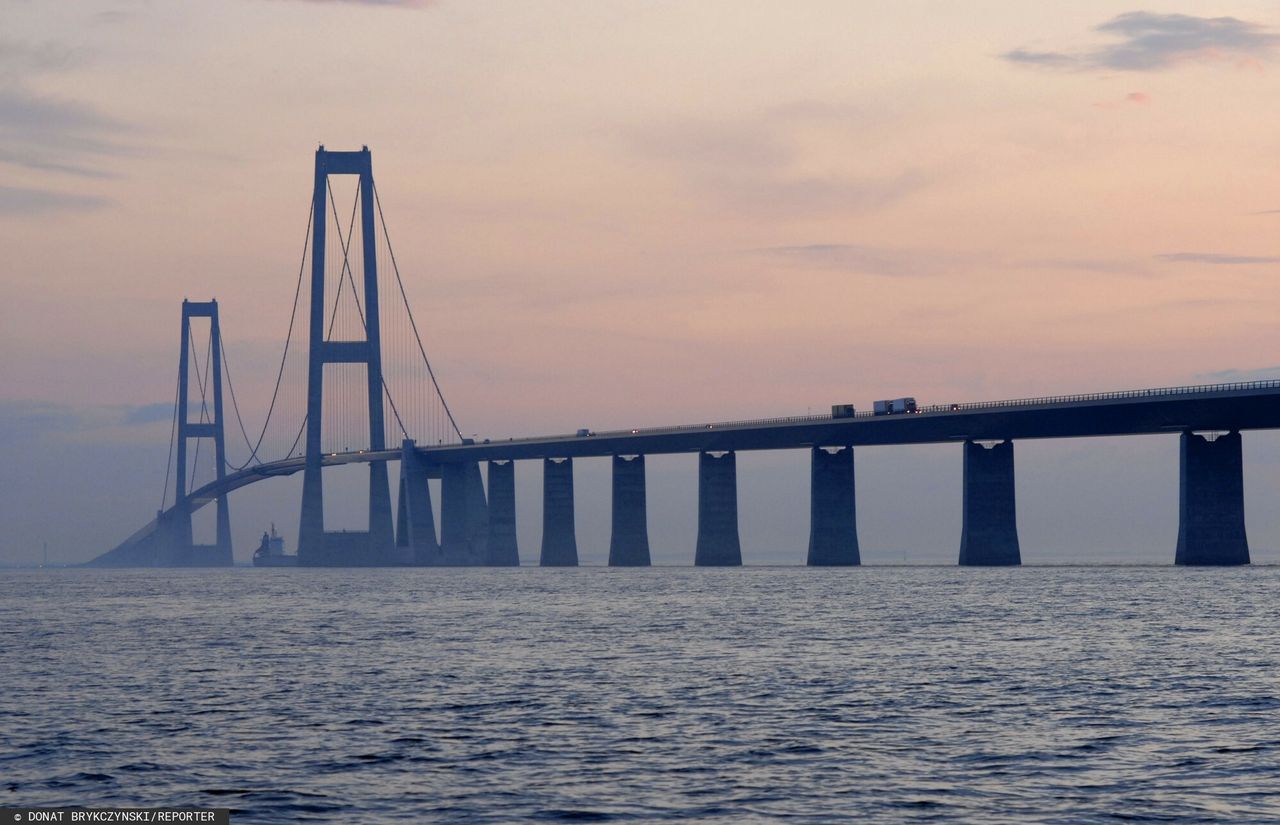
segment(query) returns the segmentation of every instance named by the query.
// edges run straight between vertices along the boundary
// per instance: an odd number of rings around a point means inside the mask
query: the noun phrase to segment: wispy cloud
[[[53,177],[108,178],[116,176],[108,160],[139,154],[137,130],[100,110],[95,104],[34,91],[32,80],[41,76],[55,74],[82,67],[89,55],[85,50],[57,42],[31,42],[0,37],[0,165],[29,170],[24,182],[29,188],[6,186],[0,193],[0,210],[10,214],[99,207],[107,202],[102,197],[58,193],[58,186],[44,186],[45,180]]]
[[[1133,277],[1148,277],[1153,274],[1144,262],[1127,259],[1065,258],[1010,259],[998,253],[940,249],[894,248],[842,243],[817,243],[801,245],[783,245],[740,250],[740,253],[767,257],[799,267],[824,269],[889,277],[929,277],[955,272],[998,269],[1021,272],[1045,270],[1058,271],[1073,271]]]
[[[154,443],[155,435],[150,429],[171,422],[172,403],[129,405],[68,404],[27,399],[0,400],[0,449],[39,442],[66,444],[91,440],[137,443],[146,442]]]
[[[1120,258],[1111,259],[1097,258],[1049,258],[1023,261],[1017,262],[1016,266],[1060,270],[1071,270],[1095,273],[1145,277],[1151,274],[1147,266],[1141,262]]]
[[[824,243],[818,244],[767,247],[745,250],[749,254],[763,256],[797,264],[835,270],[895,277],[908,277],[932,274],[937,270],[917,254],[902,250],[893,250],[860,245]]]
[[[1113,100],[1096,102],[1094,106],[1098,108],[1110,109],[1128,106],[1145,106],[1151,102],[1151,97],[1147,93],[1139,91],[1129,93],[1118,99]]]
[[[1154,71],[1193,61],[1215,61],[1230,60],[1245,67],[1258,68],[1262,58],[1270,57],[1280,45],[1280,36],[1262,25],[1230,17],[1205,17],[1137,11],[1122,14],[1096,27],[1093,31],[1119,38],[1119,42],[1109,43],[1078,51],[1042,51],[1025,48],[1013,49],[1000,56],[1007,61],[1024,66],[1065,70],[1087,70]]]
[[[48,190],[23,188],[0,185],[0,214],[9,215],[37,215],[51,212],[84,211],[100,208],[108,204],[106,199],[95,196],[66,193]]]
[[[137,406],[129,409],[124,415],[122,422],[127,425],[136,425],[149,424],[162,421],[169,422],[174,415],[173,404],[168,402],[161,402]]]
[[[302,2],[332,4],[361,5],[378,7],[424,8],[435,4],[436,0],[298,0]]]
[[[83,53],[76,50],[65,44],[54,42],[34,43],[7,38],[0,38],[0,78],[23,79],[33,74],[65,69],[74,65],[83,57]]]
[[[99,166],[95,159],[133,155],[138,151],[127,139],[130,130],[123,124],[85,103],[36,95],[19,88],[0,89],[0,162],[41,170],[87,177],[107,177],[111,174]]]
[[[1162,253],[1155,256],[1158,260],[1181,263],[1194,263],[1212,265],[1235,265],[1268,264],[1280,263],[1280,256],[1253,256],[1213,253],[1191,252]]]
[[[1262,368],[1244,369],[1229,369],[1197,374],[1193,380],[1209,383],[1228,383],[1260,381],[1280,379],[1280,365]]]
[[[630,151],[675,172],[682,181],[735,207],[780,214],[800,214],[818,211],[862,211],[887,206],[929,185],[935,176],[920,168],[900,169],[889,173],[861,174],[834,168],[828,175],[801,169],[804,158],[796,134],[807,129],[844,134],[866,128],[869,113],[849,107],[797,101],[734,117],[717,120],[687,118],[627,127],[621,135]]]

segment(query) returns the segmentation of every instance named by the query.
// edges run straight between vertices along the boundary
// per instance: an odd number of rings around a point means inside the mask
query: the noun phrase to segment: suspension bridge
[[[263,425],[254,431],[243,421],[215,302],[182,302],[179,359],[164,493],[154,520],[89,564],[97,566],[227,566],[233,564],[229,494],[259,481],[303,472],[297,556],[301,566],[517,565],[514,461],[540,460],[544,468],[542,566],[571,566],[579,563],[574,526],[573,459],[611,458],[613,476],[610,566],[641,566],[650,564],[644,457],[657,454],[698,454],[698,528],[693,563],[710,567],[742,564],[738,526],[736,452],[747,450],[806,449],[811,457],[809,565],[859,565],[853,448],[866,445],[953,443],[963,450],[963,519],[958,560],[961,565],[1019,565],[1013,458],[1015,440],[1166,433],[1180,435],[1179,529],[1174,562],[1192,565],[1246,564],[1249,560],[1243,501],[1242,431],[1280,428],[1280,380],[916,407],[889,415],[833,408],[832,415],[707,423],[476,442],[465,438],[441,390],[410,306],[373,179],[370,151],[328,151],[322,146],[316,151],[314,185],[290,318]],[[368,465],[368,529],[326,531],[322,470],[346,463]],[[214,544],[195,543],[192,514],[211,502],[216,506]],[[428,480],[440,479],[440,525],[437,531]],[[397,505],[392,507],[389,463],[399,467]],[[224,418],[228,396],[234,431]]]

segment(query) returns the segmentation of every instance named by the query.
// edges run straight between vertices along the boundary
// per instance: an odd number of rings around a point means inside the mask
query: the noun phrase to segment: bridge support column
[[[441,561],[441,552],[436,533],[426,466],[416,450],[414,440],[407,439],[402,442],[396,537],[398,561],[405,564],[426,565],[438,565]]]
[[[736,453],[726,452],[718,456],[702,451],[699,455],[699,492],[698,533],[695,560],[695,566],[740,566],[742,562],[738,526],[736,478]]]
[[[323,465],[322,420],[324,369],[327,364],[364,364],[369,431],[368,449],[378,453],[385,447],[380,319],[378,289],[373,181],[368,147],[358,152],[331,152],[321,147],[316,151],[311,245],[311,280],[305,461],[297,562],[303,566],[370,566],[395,564],[399,558],[390,504],[389,480],[385,461],[369,462],[369,523],[367,533],[326,533],[324,527],[322,469]],[[329,179],[331,175],[357,175],[361,203],[362,317],[365,326],[363,340],[335,340],[327,337],[325,291]]]
[[[1016,524],[1014,459],[1013,441],[1007,440],[988,448],[973,441],[964,442],[963,477],[963,522],[959,564],[963,566],[1008,566],[1020,564],[1020,549]]]
[[[540,566],[578,566],[574,516],[573,467],[571,457],[559,460],[547,458],[543,461],[544,475],[543,530],[540,560]]]
[[[160,563],[166,566],[233,566],[228,498],[225,493],[217,498],[215,541],[214,545],[195,545],[192,526],[192,508],[185,482],[188,474],[187,447],[190,439],[213,438],[215,477],[220,484],[224,480],[226,467],[223,410],[220,324],[217,301],[200,302],[184,300],[182,304],[179,379],[179,406],[177,411],[177,456],[175,484],[175,504],[168,529],[161,532],[158,543]],[[189,346],[192,341],[191,318],[208,318],[210,324],[206,381],[211,375],[213,393],[211,419],[193,422],[188,419],[193,404],[190,397]],[[204,407],[202,390],[202,412]]]
[[[860,564],[860,554],[857,534],[854,477],[854,455],[852,447],[843,447],[831,453],[821,447],[811,449],[811,527],[807,563],[811,566],[847,566]]]
[[[609,556],[609,566],[651,566],[647,527],[645,458],[642,454],[628,457],[616,455],[612,457],[612,525]]]
[[[488,510],[478,462],[463,462],[442,465],[441,537],[442,563],[451,566],[479,566],[487,563]]]
[[[502,461],[488,461],[488,505],[487,563],[492,566],[519,566],[520,562],[516,535],[514,460]]]
[[[1183,432],[1180,441],[1180,520],[1175,562],[1179,565],[1237,565],[1250,563],[1244,516],[1243,489],[1242,437],[1238,431],[1222,435],[1211,441],[1192,432]]]

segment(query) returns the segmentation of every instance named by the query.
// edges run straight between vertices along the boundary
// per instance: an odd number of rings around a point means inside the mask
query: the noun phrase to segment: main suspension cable
[[[181,355],[180,358],[179,376],[175,380],[175,388],[172,420],[171,421],[171,433],[169,443],[169,453],[166,463],[166,472],[160,508],[160,512],[164,512],[167,501],[167,495],[176,437],[181,386],[180,378],[181,370]]]
[[[354,226],[354,216],[359,197],[359,190],[357,190],[356,200],[353,204],[353,220],[348,232],[348,237],[343,240],[331,184],[328,185],[329,197],[333,212],[336,226],[343,249],[343,271],[339,276],[340,281],[345,280],[350,284],[351,290],[360,321],[364,329],[366,341],[368,340],[368,324],[363,310],[350,266],[348,254],[349,246],[353,238]],[[385,374],[379,369],[381,384],[398,425],[406,440],[408,435],[385,378]],[[370,243],[369,239],[362,239],[362,243]],[[341,282],[337,287],[340,294],[341,288]]]
[[[255,443],[250,447],[249,440],[238,408],[229,370],[225,347],[219,335],[219,343],[222,350],[222,359],[233,403],[233,408],[242,433],[245,438],[246,446],[250,448],[250,455],[242,465],[233,468],[228,461],[227,465],[233,473],[249,466],[257,456],[266,434],[280,391],[288,353],[296,319],[298,305],[309,245],[314,212],[313,208],[309,208],[307,226],[304,236],[304,244],[286,339],[271,400],[262,429]]]
[[[387,229],[375,183],[373,187],[375,201],[387,248],[396,277],[398,287],[404,304],[406,308],[417,345],[437,395],[453,429],[461,440],[462,434],[446,401],[425,351],[407,295],[405,291]]]

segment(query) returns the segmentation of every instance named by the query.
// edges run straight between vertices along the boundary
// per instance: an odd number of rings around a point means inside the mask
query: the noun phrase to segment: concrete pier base
[[[442,561],[442,554],[436,531],[426,466],[416,451],[414,441],[406,439],[402,442],[397,517],[396,544],[402,563],[428,566],[439,565]]]
[[[369,463],[369,529],[365,531],[351,531],[329,532],[324,529],[323,499],[319,471],[304,477],[302,511],[299,530],[298,557],[300,566],[390,566],[400,564],[402,554],[397,546],[390,502],[389,480],[385,460]]]
[[[844,447],[832,453],[819,446],[811,449],[811,526],[807,562],[811,566],[851,566],[860,564],[860,554],[856,526],[854,455],[852,447]]]
[[[726,452],[718,456],[702,451],[699,455],[699,487],[698,532],[695,559],[695,566],[740,566],[742,562],[738,525],[736,478],[736,453]]]
[[[1239,431],[1221,435],[1212,441],[1191,432],[1183,432],[1180,441],[1180,521],[1175,563],[1179,565],[1240,565],[1250,563],[1244,516],[1243,489],[1242,439]]]
[[[629,458],[616,455],[612,457],[612,526],[609,556],[609,566],[649,566],[651,562],[647,528],[645,457],[640,454]]]
[[[988,448],[972,441],[965,441],[963,448],[963,522],[959,561],[961,566],[1011,566],[1021,564],[1016,520],[1014,461],[1013,441],[1005,441]]]
[[[573,466],[572,459],[567,458],[562,460],[544,459],[543,531],[540,558],[540,566],[578,566],[578,557],[576,543],[574,512]]]
[[[489,461],[488,466],[488,517],[487,564],[493,566],[520,566],[516,531],[514,461]]]
[[[443,465],[441,491],[441,538],[442,564],[450,566],[480,566],[487,563],[488,512],[483,483],[478,462],[462,462]]]

